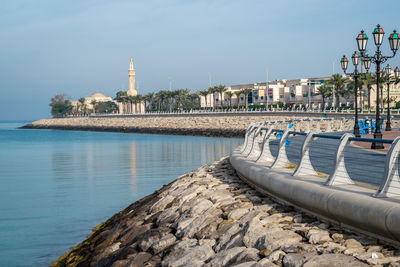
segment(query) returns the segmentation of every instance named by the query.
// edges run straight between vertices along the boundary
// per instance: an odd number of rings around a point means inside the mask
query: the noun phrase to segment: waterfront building
[[[89,97],[85,97],[84,103],[81,103],[77,100],[71,102],[75,110],[84,108],[88,112],[83,112],[84,114],[94,112],[94,103],[105,102],[111,102],[115,103],[118,107],[118,112],[121,114],[128,114],[145,113],[145,105],[144,101],[137,99],[135,102],[135,97],[139,94],[135,88],[135,71],[133,63],[133,58],[131,58],[129,67],[128,72],[129,85],[129,89],[126,93],[128,97],[127,96],[127,101],[119,102],[98,92]]]

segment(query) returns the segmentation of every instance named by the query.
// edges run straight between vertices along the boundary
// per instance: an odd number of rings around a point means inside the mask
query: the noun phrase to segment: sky
[[[193,92],[206,89],[209,84],[209,72],[213,85],[222,84],[228,85],[266,81],[266,68],[269,74],[269,80],[325,76],[340,72],[339,59],[345,54],[349,57],[357,47],[355,38],[362,28],[367,32],[369,38],[368,49],[375,51],[371,32],[379,22],[386,33],[383,48],[384,54],[390,55],[387,37],[396,28],[400,30],[399,10],[400,4],[398,0],[377,1],[373,0],[282,0],[278,1],[262,0],[148,0],[144,1],[124,0],[58,0],[0,0],[0,120],[32,120],[50,117],[49,101],[54,95],[64,93],[72,99],[89,96],[97,91],[113,98],[118,90],[128,90],[128,70],[130,57],[133,57],[136,71],[137,88],[140,94],[168,89],[171,76],[173,89],[189,88]],[[400,65],[400,55],[388,61],[392,66]]]

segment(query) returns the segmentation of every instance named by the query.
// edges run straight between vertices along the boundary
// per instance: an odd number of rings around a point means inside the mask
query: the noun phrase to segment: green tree
[[[243,93],[240,91],[235,91],[234,94],[236,95],[237,99],[237,107],[239,107],[240,99],[240,95]]]
[[[252,89],[250,88],[244,88],[246,89],[242,89],[240,92],[245,95],[245,105],[247,111],[248,108],[248,96],[252,91]]]
[[[199,95],[204,97],[205,99],[205,106],[207,109],[207,97],[209,93],[209,91],[207,90],[203,90],[205,91],[201,91],[200,90]]]
[[[227,91],[229,92],[226,92],[227,97],[228,95],[229,101],[229,105],[231,108],[232,104],[232,97],[234,93],[231,91]]]
[[[340,102],[339,104],[340,98],[341,95],[342,97],[345,92],[346,94],[345,89],[346,88],[345,86],[347,82],[347,79],[342,77],[342,75],[338,74],[334,74],[331,79],[327,81],[327,83],[333,85],[335,90],[336,106],[338,109],[340,106]]]
[[[215,87],[209,87],[207,90],[210,95],[211,93],[213,100],[213,108],[217,107],[216,106],[215,95],[214,95],[216,91],[215,92]]]
[[[113,113],[113,112],[118,110],[118,106],[113,102],[111,101],[107,101],[109,102],[99,102],[95,104],[95,109],[97,113]]]
[[[85,103],[85,99],[86,98],[82,97],[78,99],[79,106],[78,108],[79,112],[81,115],[85,115],[86,114],[86,110],[87,108]]]
[[[71,114],[73,109],[73,107],[70,100],[68,100],[65,94],[59,94],[50,99],[50,103],[51,109],[51,113],[53,117],[64,117]]]
[[[93,107],[93,112],[96,113],[96,107],[97,101],[96,100],[92,100],[91,103],[91,104]]]
[[[368,108],[371,108],[371,93],[372,85],[376,83],[376,76],[371,73],[364,73],[359,77],[361,77],[360,81],[363,86],[364,84],[367,88],[367,93],[368,104]]]
[[[218,93],[220,97],[219,96],[220,101],[220,105],[222,108],[223,104],[223,93],[224,93],[229,89],[224,85],[218,85],[214,87],[214,92]]]
[[[192,109],[198,107],[200,107],[200,102],[199,95],[196,93],[192,93],[194,94],[190,94],[189,97],[190,101],[190,105]]]
[[[324,84],[317,88],[317,92],[316,95],[321,95],[322,99],[322,102],[323,110],[325,110],[325,100],[326,98],[331,96],[332,94],[332,89],[328,84],[324,83]]]
[[[152,110],[153,108],[153,103],[155,99],[155,94],[152,92],[149,93],[144,96],[146,101],[148,102],[148,110]]]

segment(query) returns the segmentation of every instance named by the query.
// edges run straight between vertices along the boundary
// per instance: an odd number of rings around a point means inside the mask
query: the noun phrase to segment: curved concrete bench
[[[231,154],[230,161],[242,179],[262,192],[266,193],[287,204],[293,205],[298,208],[330,222],[336,223],[359,232],[367,234],[386,241],[398,246],[400,245],[400,199],[376,198],[370,197],[377,191],[370,189],[355,185],[348,185],[328,186],[324,185],[326,179],[315,177],[295,177],[283,169],[271,169],[270,167],[260,164],[248,159],[241,154],[239,149],[235,149]]]

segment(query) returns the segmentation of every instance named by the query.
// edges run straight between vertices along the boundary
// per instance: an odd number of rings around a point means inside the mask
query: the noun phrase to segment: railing
[[[256,163],[268,166],[272,169],[278,169],[290,173],[293,177],[308,176],[326,178],[325,185],[330,186],[353,184],[357,181],[380,186],[372,197],[400,197],[400,182],[398,161],[400,150],[400,136],[394,140],[358,138],[348,132],[340,135],[318,133],[318,127],[314,127],[314,132],[307,128],[306,131],[285,129],[275,129],[275,122],[264,122],[262,123],[252,123],[248,128],[245,135],[245,140],[240,151],[243,156]],[[377,143],[391,144],[386,154],[370,151],[354,145],[348,145],[352,142]]]
[[[161,115],[191,114],[224,114],[247,113],[274,112],[306,113],[310,113],[339,114],[352,114],[355,112],[354,109],[324,109],[326,110],[318,109],[296,108],[268,108],[270,109],[262,108],[252,108],[246,109],[242,108],[238,109],[228,108],[217,109],[197,110],[191,110],[169,111],[147,111],[144,113],[93,113],[89,115],[90,117],[103,116],[131,116],[133,115],[138,116]],[[376,111],[372,110],[360,110],[360,114],[365,114],[374,115]],[[391,109],[392,115],[396,114],[400,114],[400,109]],[[386,107],[382,112],[386,112]]]

